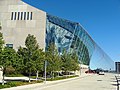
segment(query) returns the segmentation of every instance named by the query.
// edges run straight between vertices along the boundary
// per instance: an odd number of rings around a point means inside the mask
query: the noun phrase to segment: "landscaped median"
[[[44,79],[40,79],[42,80],[36,80],[38,81],[34,80],[30,82],[26,81],[11,81],[7,82],[5,85],[0,84],[0,89],[6,88],[15,87],[19,86],[32,84],[41,83],[44,81]],[[49,81],[53,81],[66,79],[71,78],[78,77],[78,75],[73,75],[71,76],[63,76],[52,78],[47,78],[46,80]]]

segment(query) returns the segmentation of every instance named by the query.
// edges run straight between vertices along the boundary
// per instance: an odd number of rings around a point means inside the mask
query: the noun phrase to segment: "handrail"
[[[117,81],[117,90],[119,90],[119,81],[116,75],[115,77]]]

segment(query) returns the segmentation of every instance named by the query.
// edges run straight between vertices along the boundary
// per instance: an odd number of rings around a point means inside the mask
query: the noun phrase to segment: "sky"
[[[93,39],[114,61],[120,61],[120,0],[22,0],[52,15],[61,17],[62,18],[73,21],[78,22],[83,26]]]

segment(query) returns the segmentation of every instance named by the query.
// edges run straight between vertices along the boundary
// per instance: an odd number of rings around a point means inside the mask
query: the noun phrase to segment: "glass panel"
[[[58,48],[58,52],[62,54],[62,50],[65,49],[68,51],[66,52],[71,52],[76,51],[78,55],[79,59],[80,64],[91,65],[89,66],[93,68],[93,67],[90,62],[93,62],[95,59],[95,62],[102,62],[101,65],[105,67],[106,66],[110,67],[107,62],[111,63],[109,64],[113,63],[113,62],[102,49],[100,49],[98,45],[94,42],[87,32],[85,31],[81,25],[75,22],[72,22],[68,20],[62,19],[58,17],[47,14],[46,29],[46,48],[51,42],[55,43],[56,47]],[[94,58],[94,57],[98,55],[98,57]],[[100,52],[98,53],[96,53],[96,52],[97,49],[97,52]]]
[[[13,48],[13,44],[6,44],[6,47]]]

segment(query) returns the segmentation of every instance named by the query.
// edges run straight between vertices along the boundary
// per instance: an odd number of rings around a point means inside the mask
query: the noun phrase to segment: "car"
[[[95,73],[95,71],[93,70],[88,70],[84,72],[87,74],[90,73]]]
[[[100,75],[104,75],[105,74],[104,71],[100,71],[99,74]]]

